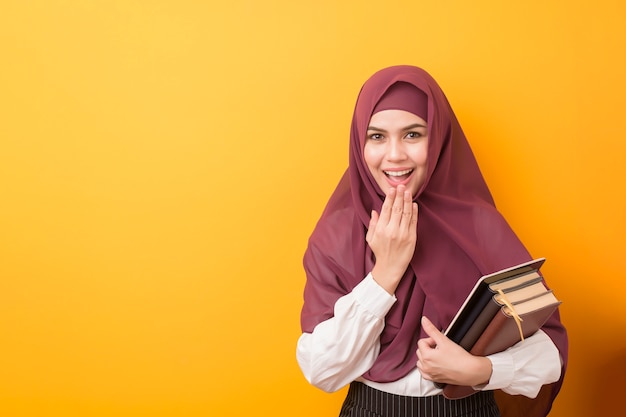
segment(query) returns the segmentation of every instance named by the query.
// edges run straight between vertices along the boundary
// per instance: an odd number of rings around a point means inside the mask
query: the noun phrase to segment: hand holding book
[[[485,357],[472,355],[448,338],[433,325],[428,318],[423,317],[421,321],[423,329],[429,337],[422,339],[418,342],[418,359],[417,366],[424,378],[428,380],[472,386],[486,383],[489,379],[491,374],[491,362]]]
[[[538,271],[545,259],[541,258],[484,276],[475,285],[445,333],[450,340],[473,355],[483,357],[503,351],[535,333],[555,311],[561,302],[546,288]],[[442,388],[445,397],[453,399],[465,397],[474,393],[472,386],[481,384],[466,384],[460,381],[450,385],[449,381],[433,379],[439,383],[449,383]]]

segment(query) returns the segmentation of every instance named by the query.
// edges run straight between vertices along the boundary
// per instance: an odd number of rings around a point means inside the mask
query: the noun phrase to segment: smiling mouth
[[[408,170],[396,171],[383,171],[386,176],[392,180],[397,181],[401,181],[406,179],[410,176],[413,171],[413,169],[406,169]]]

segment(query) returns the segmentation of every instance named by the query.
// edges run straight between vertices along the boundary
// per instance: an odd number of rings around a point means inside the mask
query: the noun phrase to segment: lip
[[[409,183],[413,177],[415,170],[411,168],[399,168],[397,169],[387,169],[381,170],[384,176],[388,183],[392,186],[405,185]],[[412,171],[409,176],[403,180],[398,180],[394,177],[391,177],[386,174],[388,172],[399,172],[406,171],[408,170]]]

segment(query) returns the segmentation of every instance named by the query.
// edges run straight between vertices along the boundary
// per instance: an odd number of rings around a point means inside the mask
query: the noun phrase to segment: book
[[[535,333],[547,320],[561,304],[552,291],[546,288],[538,272],[546,258],[540,258],[484,276],[479,279],[445,332],[446,336],[474,355],[485,356],[503,351]],[[449,384],[441,386],[445,397],[451,399],[463,398],[476,392],[473,388]]]

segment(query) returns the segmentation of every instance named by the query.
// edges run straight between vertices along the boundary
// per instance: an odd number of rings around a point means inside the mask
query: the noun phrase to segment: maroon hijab
[[[428,149],[428,167],[425,182],[414,198],[419,207],[417,248],[408,268],[395,293],[397,301],[385,318],[385,327],[380,337],[381,351],[372,368],[363,377],[372,381],[387,382],[399,379],[416,367],[417,340],[425,336],[419,320],[425,314],[438,328],[445,329],[480,276],[529,260],[531,256],[498,211],[463,132],[444,94],[433,78],[422,69],[410,66],[395,66],[378,71],[362,87],[355,107],[350,134],[349,166],[330,199],[310,239],[304,258],[304,265],[307,275],[301,321],[303,332],[312,332],[316,325],[332,316],[336,300],[351,291],[371,270],[374,264],[373,253],[364,240],[372,209],[380,211],[385,196],[364,163],[363,152],[367,126],[377,104],[392,85],[399,82],[409,83],[427,95]],[[566,364],[567,358],[567,336],[557,313],[542,327],[555,343]],[[560,380],[546,396],[545,414],[560,386]]]

